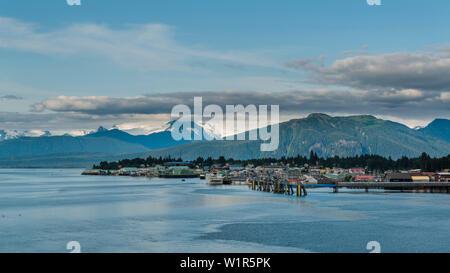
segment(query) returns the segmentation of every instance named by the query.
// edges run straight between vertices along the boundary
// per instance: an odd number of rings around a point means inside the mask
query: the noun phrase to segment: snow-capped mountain
[[[0,128],[0,141],[8,140],[11,139],[15,139],[23,137],[34,137],[49,136],[53,135],[48,131],[34,130],[26,130],[22,131],[16,130],[1,130]]]
[[[60,130],[51,132],[47,130],[43,131],[43,130],[0,130],[0,141],[15,139],[23,137],[37,137],[60,136],[72,136],[74,137],[90,135],[95,133],[104,132],[112,130],[119,130],[135,136],[144,135],[149,135],[157,133],[166,132],[170,132],[174,130],[173,125],[176,120],[172,120],[162,125],[161,127],[153,129],[144,126],[133,128],[127,127],[119,125],[115,125],[108,129],[100,125],[97,130],[76,130],[64,131]],[[192,131],[194,135],[200,135],[200,129],[203,128],[204,135],[210,139],[215,138],[220,138],[221,135],[215,134],[212,127],[207,125],[202,126],[192,122],[191,127],[187,129]]]
[[[118,129],[119,125],[111,129],[100,126],[97,130],[90,133],[76,136],[65,133],[61,130],[52,132],[51,136],[50,132],[40,131],[28,131],[24,132],[16,131],[7,132],[6,130],[1,131],[1,135],[4,140],[0,142],[0,158],[12,157],[30,157],[46,155],[89,154],[106,154],[110,155],[121,154],[144,153],[154,150],[168,148],[193,142],[202,142],[208,139],[203,138],[197,140],[201,134],[201,127],[193,123],[189,129],[192,132],[190,140],[177,140],[172,137],[172,132],[175,128],[173,122],[170,122],[164,130],[156,133],[134,135],[122,130]],[[24,136],[36,136],[29,138],[24,139]]]
[[[24,137],[39,137],[62,136],[74,136],[72,137],[88,135],[95,132],[96,131],[88,130],[84,130],[58,131],[54,131],[50,132],[49,130],[6,130],[0,129],[0,141],[2,141],[21,138]],[[106,130],[108,129],[103,129]]]
[[[153,129],[138,128],[128,129],[121,129],[121,130],[131,134],[137,135],[138,134],[143,134],[147,135],[156,133],[165,132],[170,132],[175,129],[173,126],[176,120],[172,120],[164,124],[160,127]],[[214,128],[208,124],[200,125],[194,122],[191,122],[191,126],[187,129],[195,134],[193,135],[200,135],[200,131],[202,127],[203,129],[203,135],[207,137],[209,139],[215,138],[216,139],[222,137],[218,134],[214,133]],[[120,129],[120,126],[115,126],[116,129]]]

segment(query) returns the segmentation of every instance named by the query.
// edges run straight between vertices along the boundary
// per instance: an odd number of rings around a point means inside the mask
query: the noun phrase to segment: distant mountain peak
[[[52,136],[51,132],[47,130],[45,131],[44,132],[41,136],[42,137],[47,137]]]
[[[313,118],[318,119],[316,118],[324,119],[328,119],[332,118],[332,117],[326,114],[322,113],[312,113],[307,116],[308,119],[315,119]]]
[[[432,124],[443,124],[447,125],[450,124],[450,120],[448,119],[441,118],[437,118],[433,120],[428,126],[430,126]]]
[[[200,124],[196,123],[193,121],[191,121],[191,126],[190,130],[191,130],[196,134],[201,133],[199,132],[200,130],[198,129],[203,129],[204,134],[206,134],[210,137],[220,138],[221,136],[218,134],[214,133],[214,128],[213,128],[207,124]],[[164,132],[170,132],[175,129],[174,128],[173,126],[177,119],[173,119],[166,123],[162,126],[153,130],[150,132],[151,134],[155,133]]]
[[[450,120],[448,119],[439,118],[434,120],[425,127],[418,130],[426,134],[446,141],[450,143]]]
[[[104,128],[106,127],[100,126],[99,126],[96,132],[98,133],[108,131],[108,129]]]

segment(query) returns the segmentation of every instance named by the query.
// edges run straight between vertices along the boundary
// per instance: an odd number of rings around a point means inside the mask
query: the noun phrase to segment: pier
[[[406,191],[410,192],[427,193],[450,193],[450,182],[340,182],[333,186],[334,192],[338,192],[340,188],[363,189],[367,192],[371,189],[396,190],[402,192]]]
[[[378,189],[404,192],[425,193],[450,193],[450,182],[341,182],[334,184],[296,184],[271,181],[261,181],[253,180],[248,183],[252,190],[257,191],[271,192],[276,194],[295,195],[299,197],[308,195],[306,188],[332,188],[334,193],[338,193],[340,188],[359,189],[363,189],[366,193],[371,189]]]
[[[307,193],[305,185],[301,184],[285,183],[273,181],[259,181],[253,180],[249,182],[252,189],[252,190],[256,191],[273,192],[271,193],[290,195],[296,195],[297,197],[306,196],[307,196]]]

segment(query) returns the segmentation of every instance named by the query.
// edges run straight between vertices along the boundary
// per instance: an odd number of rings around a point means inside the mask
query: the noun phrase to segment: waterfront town
[[[254,189],[258,189],[266,191],[274,191],[275,185],[281,185],[282,191],[287,191],[296,185],[304,185],[311,188],[316,187],[335,187],[337,192],[337,187],[387,189],[391,184],[393,189],[412,189],[420,186],[421,192],[437,192],[448,193],[450,183],[450,169],[445,169],[430,171],[419,169],[387,170],[383,171],[370,169],[366,167],[352,167],[348,168],[336,167],[324,167],[317,163],[312,165],[306,163],[301,166],[293,166],[285,161],[279,161],[265,164],[255,165],[250,163],[246,164],[233,164],[224,160],[215,161],[209,166],[204,160],[186,161],[169,159],[163,160],[153,160],[158,163],[147,167],[145,163],[134,167],[125,167],[116,162],[112,164],[104,162],[90,170],[84,170],[83,175],[137,176],[145,177],[176,178],[184,179],[189,178],[196,178],[205,179],[210,185],[247,184]],[[131,161],[125,161],[129,166]],[[438,186],[446,187],[435,188]],[[110,169],[104,167],[112,167]]]
[[[192,162],[169,162],[151,167],[126,167],[115,170],[93,169],[83,171],[84,175],[138,176],[172,178],[192,178],[196,177],[205,178],[222,178],[222,184],[226,184],[230,181],[236,181],[249,178],[260,177],[270,177],[285,181],[302,183],[307,184],[332,184],[338,182],[429,182],[450,182],[450,169],[445,169],[438,172],[424,172],[420,169],[397,171],[387,171],[383,173],[373,173],[363,168],[356,167],[347,169],[339,168],[321,168],[317,166],[292,167],[279,164],[274,164],[256,167],[252,165],[247,166],[226,164],[222,166],[218,164],[201,168],[192,165]]]

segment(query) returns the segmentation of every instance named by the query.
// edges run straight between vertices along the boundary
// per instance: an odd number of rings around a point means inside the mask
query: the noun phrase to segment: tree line
[[[244,165],[263,166],[273,164],[279,164],[292,167],[317,166],[325,168],[342,168],[347,169],[357,167],[366,169],[370,171],[376,171],[383,172],[389,170],[421,169],[422,171],[431,172],[450,169],[450,154],[444,157],[438,158],[431,158],[427,153],[422,153],[420,157],[410,158],[404,156],[398,159],[394,160],[390,157],[386,158],[378,155],[358,155],[351,157],[341,157],[337,156],[325,158],[319,157],[315,152],[311,151],[309,157],[299,155],[295,157],[267,158],[241,160],[237,160],[230,158],[221,157],[214,159],[210,157],[207,158],[199,157],[191,162],[191,165],[200,167],[211,166],[217,164],[223,166],[227,164],[234,165]],[[115,162],[102,161],[99,165],[93,165],[93,169],[101,169],[116,170],[125,167],[149,167],[170,162],[182,162],[182,158],[162,157],[154,157],[150,156],[145,159],[141,158],[129,159],[125,159]]]
[[[181,157],[173,158],[169,156],[164,158],[160,157],[159,158],[150,156],[145,159],[143,158],[126,159],[120,160],[116,162],[112,162],[102,161],[97,165],[93,164],[93,169],[112,170],[117,170],[121,168],[132,167],[138,168],[141,167],[149,167],[163,164],[169,162],[182,162]]]

